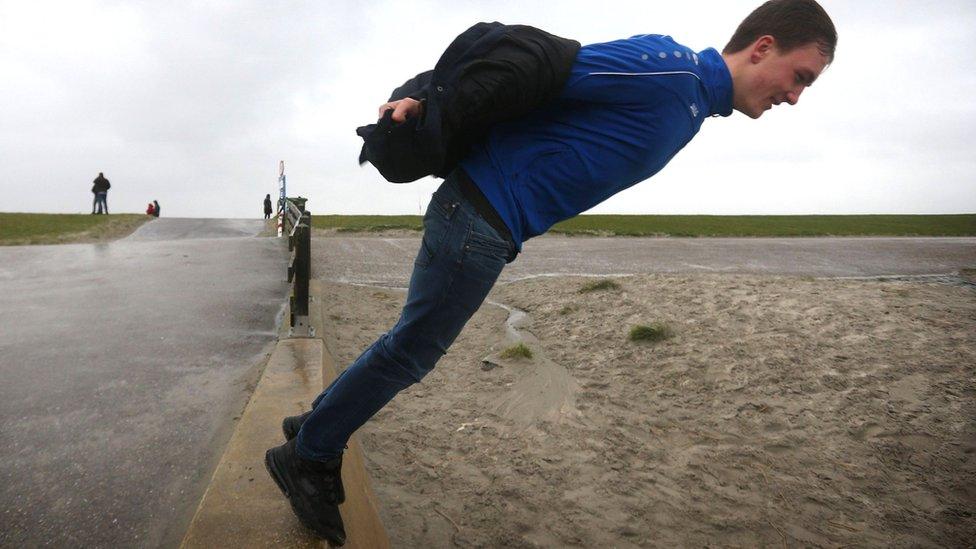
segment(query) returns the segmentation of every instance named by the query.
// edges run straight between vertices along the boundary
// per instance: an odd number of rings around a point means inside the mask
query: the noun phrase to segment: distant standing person
[[[156,215],[155,214],[155,207],[154,205],[151,201],[147,206],[146,214],[152,216]]]
[[[272,202],[269,193],[264,200],[264,219],[270,219],[272,212]]]
[[[154,200],[153,203],[154,209],[153,214],[156,218],[160,217],[160,206],[158,202],[159,201]]]
[[[111,186],[109,180],[105,178],[102,172],[99,172],[98,176],[93,182],[92,193],[94,194],[94,198],[92,214],[96,214],[96,207],[98,214],[108,214],[107,197],[107,193]]]

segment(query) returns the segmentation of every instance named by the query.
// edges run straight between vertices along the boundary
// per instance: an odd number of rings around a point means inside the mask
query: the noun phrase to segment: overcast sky
[[[432,178],[401,186],[385,182],[371,166],[355,162],[361,143],[354,128],[369,123],[392,89],[416,73],[431,68],[452,38],[478,20],[528,24],[587,44],[647,33],[668,34],[691,49],[722,48],[739,21],[759,4],[759,0],[639,1],[337,1],[59,2],[0,0],[0,211],[88,212],[91,204],[90,182],[101,170],[113,182],[108,202],[113,212],[144,211],[147,202],[157,198],[167,216],[259,217],[264,194],[275,196],[278,160],[285,160],[290,194],[307,196],[313,213],[419,213],[437,184]],[[839,30],[836,60],[796,106],[780,105],[755,122],[740,114],[706,120],[699,135],[658,175],[606,201],[591,213],[694,214],[976,213],[976,156],[973,141],[976,118],[976,3],[972,0],[821,0]]]

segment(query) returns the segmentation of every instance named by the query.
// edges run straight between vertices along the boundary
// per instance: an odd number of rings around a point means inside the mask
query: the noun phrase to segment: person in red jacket
[[[147,207],[146,214],[151,216],[155,214],[155,208],[154,203],[150,202]]]

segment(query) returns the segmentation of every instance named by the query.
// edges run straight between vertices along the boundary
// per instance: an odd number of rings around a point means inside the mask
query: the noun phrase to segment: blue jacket
[[[517,120],[495,125],[484,140],[475,145],[461,165],[506,223],[519,250],[524,241],[545,232],[556,223],[587,210],[615,194],[655,174],[696,135],[707,115],[728,116],[732,111],[732,79],[721,55],[712,48],[696,53],[665,35],[641,35],[626,39],[584,46],[579,52],[563,91],[554,101]]]

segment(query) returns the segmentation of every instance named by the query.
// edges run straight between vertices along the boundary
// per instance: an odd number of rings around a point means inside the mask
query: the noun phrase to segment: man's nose
[[[788,92],[786,96],[786,101],[791,105],[796,105],[802,92],[804,88],[800,87],[795,89]]]

